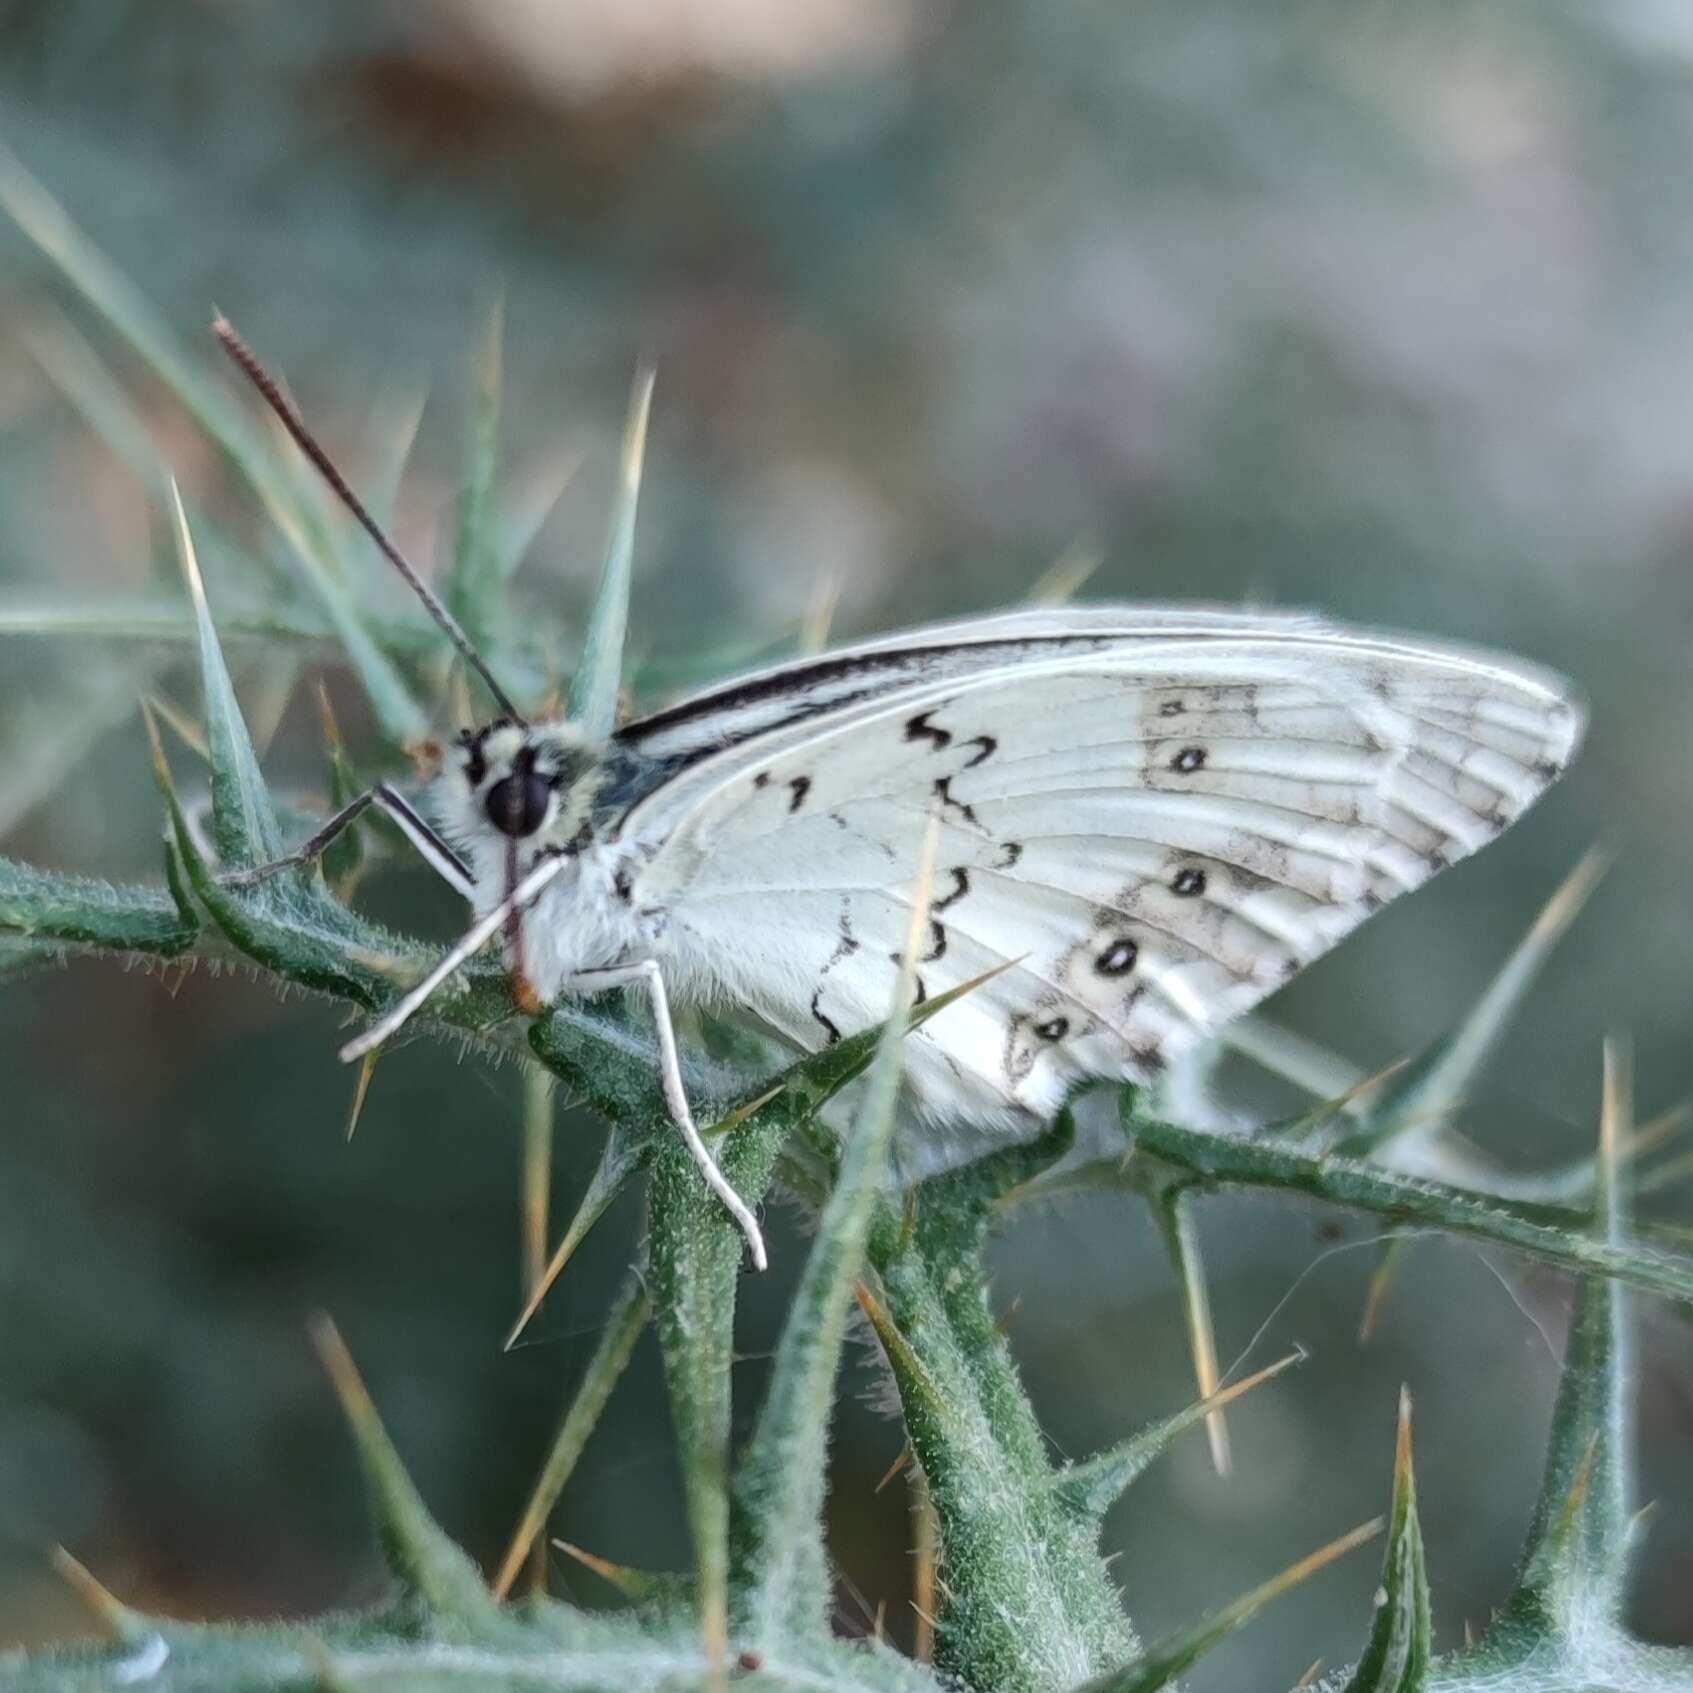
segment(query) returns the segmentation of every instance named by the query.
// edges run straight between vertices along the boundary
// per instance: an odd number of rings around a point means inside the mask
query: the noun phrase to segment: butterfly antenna
[[[467,663],[479,675],[504,713],[520,726],[527,723],[450,611],[404,556],[355,493],[248,344],[221,313],[214,318],[213,329],[222,346],[275,413],[290,436],[388,560],[395,567]]]

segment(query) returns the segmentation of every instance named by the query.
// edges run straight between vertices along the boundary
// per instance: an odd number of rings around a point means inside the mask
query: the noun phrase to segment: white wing
[[[1580,736],[1581,712],[1560,680],[1508,660],[1259,616],[1111,609],[1044,613],[898,637],[708,697],[727,701],[711,753],[706,708],[633,727],[657,753],[665,733],[700,737],[671,778],[630,809],[619,832],[637,855],[629,898],[665,923],[663,947],[682,988],[746,1005],[803,1049],[821,1046],[885,1016],[925,817],[938,805],[944,826],[922,988],[928,994],[1010,960],[1010,968],[914,1036],[907,1071],[921,1099],[949,1114],[1047,1113],[1082,1076],[1147,1076],[1327,949],[1377,907],[1488,841],[1553,781]],[[828,697],[819,707],[800,679],[809,676]],[[898,654],[899,680],[879,660]]]

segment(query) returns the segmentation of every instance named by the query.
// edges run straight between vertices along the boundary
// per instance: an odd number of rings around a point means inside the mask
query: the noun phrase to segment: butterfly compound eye
[[[546,815],[550,790],[546,781],[532,772],[512,774],[495,783],[486,796],[485,808],[490,821],[503,833],[514,838],[531,835],[541,827]]]

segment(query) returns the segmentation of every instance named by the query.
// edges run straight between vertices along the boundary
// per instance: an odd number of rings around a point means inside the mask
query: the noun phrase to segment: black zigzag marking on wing
[[[907,721],[904,727],[904,738],[908,741],[929,740],[935,751],[942,751],[951,744],[952,736],[947,730],[934,726],[929,720],[933,712],[926,710],[915,715]]]
[[[842,1037],[839,1027],[823,1013],[820,1007],[821,987],[814,992],[810,1005],[811,1016],[825,1029],[826,1045],[831,1046],[839,1043]]]

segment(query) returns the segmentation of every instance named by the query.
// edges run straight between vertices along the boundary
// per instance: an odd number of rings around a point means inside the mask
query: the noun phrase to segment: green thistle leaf
[[[653,384],[653,372],[643,368],[636,377],[620,460],[619,482],[598,593],[588,621],[581,660],[572,683],[569,716],[595,738],[608,736],[616,724],[629,605],[634,533]]]
[[[180,495],[173,482],[171,492],[178,553],[198,629],[216,842],[220,859],[227,869],[245,869],[275,861],[283,852],[275,812],[222,655]]]
[[[1519,1585],[1504,1611],[1505,1626],[1571,1637],[1593,1628],[1618,1626],[1627,1567],[1631,1506],[1629,1409],[1627,1395],[1628,1342],[1624,1290],[1614,1282],[1592,1277],[1581,1284],[1572,1316],[1542,1482]],[[1600,1237],[1614,1246],[1623,1239],[1625,1215],[1618,1154],[1630,1131],[1631,1108],[1623,1055],[1613,1046],[1607,1048],[1605,1093],[1596,1192]]]
[[[1416,1504],[1411,1438],[1411,1405],[1408,1391],[1401,1394],[1389,1536],[1376,1617],[1367,1648],[1344,1693],[1423,1693],[1428,1685],[1432,1630],[1429,1592]]]
[[[1354,1158],[1310,1156],[1261,1139],[1223,1135],[1135,1118],[1127,1123],[1140,1151],[1163,1160],[1177,1170],[1222,1186],[1247,1186],[1303,1193],[1314,1198],[1379,1215],[1399,1224],[1418,1224],[1495,1242],[1566,1270],[1612,1276],[1637,1287],[1683,1300],[1693,1300],[1693,1261],[1630,1241],[1600,1241],[1586,1233],[1584,1215],[1567,1207],[1512,1201],[1389,1170]]]
[[[385,1431],[369,1395],[337,1330],[326,1316],[313,1323],[312,1337],[340,1400],[361,1459],[376,1515],[382,1545],[391,1571],[405,1595],[418,1601],[434,1624],[453,1623],[476,1634],[503,1632],[504,1617],[469,1558],[435,1525]]]
[[[476,361],[476,396],[466,440],[458,501],[455,553],[447,586],[447,604],[483,658],[491,663],[504,643],[507,631],[506,578],[501,561],[496,509],[504,306],[498,297],[490,305]]]
[[[155,372],[249,484],[291,542],[306,581],[338,635],[385,731],[399,744],[421,739],[427,732],[428,719],[367,630],[345,584],[334,548],[316,513],[302,501],[272,453],[254,436],[223,394],[180,350],[171,332],[148,303],[87,238],[9,150],[0,145],[0,209],[5,211],[109,325]]]
[[[1063,1505],[1094,1524],[1096,1529],[1107,1511],[1181,1433],[1305,1359],[1306,1353],[1297,1350],[1249,1377],[1222,1388],[1092,1458],[1066,1467],[1052,1479],[1053,1492]]]
[[[1340,1142],[1338,1151],[1358,1157],[1402,1135],[1433,1132],[1449,1117],[1492,1055],[1552,953],[1603,878],[1609,864],[1608,854],[1594,849],[1579,862],[1537,916],[1530,929],[1462,1019],[1398,1073],[1375,1095],[1355,1131]]]
[[[644,1267],[638,1266],[625,1282],[602,1329],[599,1342],[549,1450],[492,1588],[500,1599],[507,1595],[548,1519],[633,1352],[636,1343],[652,1313],[652,1303],[645,1284]]]
[[[822,1526],[825,1474],[816,1457],[826,1450],[835,1376],[895,1122],[902,1054],[915,991],[917,956],[926,936],[938,822],[931,823],[911,905],[911,920],[888,1018],[882,1025],[866,1091],[780,1338],[766,1400],[740,1469],[735,1495],[740,1511],[736,1627],[756,1644],[776,1641],[789,1631],[820,1630],[827,1625],[830,1596]]]
[[[109,884],[95,879],[43,871],[0,858],[0,931],[55,954],[66,948],[126,952],[148,957],[176,958],[191,950],[199,934],[199,922],[165,890]]]
[[[1262,1609],[1330,1563],[1378,1535],[1383,1524],[1377,1519],[1335,1540],[1200,1623],[1181,1631],[1134,1657],[1128,1663],[1076,1687],[1071,1693],[1154,1693],[1173,1686],[1177,1678],[1226,1637],[1253,1619]]]

